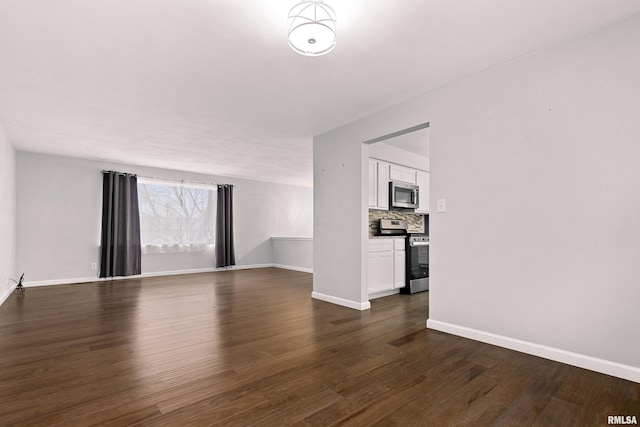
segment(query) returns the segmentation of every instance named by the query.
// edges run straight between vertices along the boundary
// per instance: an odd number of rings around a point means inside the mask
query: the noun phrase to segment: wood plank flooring
[[[213,425],[228,426],[330,426],[412,426],[605,426],[609,415],[634,415],[640,420],[640,388],[639,384],[426,329],[425,321],[428,317],[428,293],[393,296],[372,301],[372,310],[361,312],[310,299],[313,277],[309,274],[271,268],[33,288],[22,295],[15,293],[0,307],[0,426],[87,426],[92,425],[187,426]]]

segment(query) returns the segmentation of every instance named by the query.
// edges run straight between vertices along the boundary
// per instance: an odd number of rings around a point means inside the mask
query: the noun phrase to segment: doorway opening
[[[428,248],[429,220],[430,155],[429,122],[375,138],[365,142],[368,146],[368,242],[367,249],[368,271],[367,288],[369,300],[401,293],[413,293],[428,291],[429,263]],[[402,201],[398,202],[394,196],[397,188]],[[412,196],[413,200],[403,200]],[[410,207],[401,208],[408,203]]]

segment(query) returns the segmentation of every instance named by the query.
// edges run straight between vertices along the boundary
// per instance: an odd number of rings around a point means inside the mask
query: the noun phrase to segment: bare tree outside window
[[[141,235],[141,243],[143,247],[143,253],[164,253],[213,251],[215,240],[216,193],[215,187],[194,186],[143,181],[139,181],[138,186]]]

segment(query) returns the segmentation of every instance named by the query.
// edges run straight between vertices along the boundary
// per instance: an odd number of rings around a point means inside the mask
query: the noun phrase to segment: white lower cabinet
[[[380,238],[378,239],[369,239],[368,254],[368,286],[369,294],[374,296],[378,293],[387,293],[405,286],[405,256],[404,245],[405,243],[403,238]]]
[[[394,285],[394,263],[393,252],[389,251],[390,252],[373,252],[369,253],[369,292],[372,293],[393,289]]]
[[[405,275],[405,266],[406,268],[405,259],[405,252],[403,247],[403,251],[394,251],[393,254],[394,281],[394,288],[397,289],[404,287],[406,278]]]

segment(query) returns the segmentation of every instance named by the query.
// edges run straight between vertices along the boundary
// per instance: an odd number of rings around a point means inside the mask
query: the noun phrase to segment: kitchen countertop
[[[369,239],[380,239],[399,238],[406,238],[406,235],[394,235],[396,236],[390,235],[383,235],[385,236],[379,235],[375,235],[373,236],[369,236]]]

